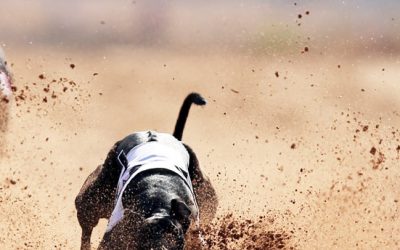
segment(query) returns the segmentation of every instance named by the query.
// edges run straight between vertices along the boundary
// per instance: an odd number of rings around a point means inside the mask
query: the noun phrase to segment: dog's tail
[[[186,121],[189,113],[190,108],[192,104],[193,103],[197,105],[201,105],[201,106],[206,104],[206,101],[200,94],[196,93],[190,93],[185,99],[180,110],[178,118],[176,123],[175,128],[173,135],[176,139],[181,140]]]

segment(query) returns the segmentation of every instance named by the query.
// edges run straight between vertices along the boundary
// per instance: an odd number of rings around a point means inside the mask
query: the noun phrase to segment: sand
[[[192,107],[183,138],[197,153],[202,167],[214,184],[220,200],[219,217],[211,228],[206,229],[208,243],[216,249],[263,249],[267,247],[305,249],[395,249],[400,247],[400,190],[397,185],[400,175],[400,84],[400,66],[396,61],[383,57],[321,57],[310,50],[290,59],[234,53],[202,52],[194,53],[172,50],[158,50],[120,46],[99,50],[78,51],[53,48],[15,50],[9,53],[17,89],[14,100],[9,104],[10,113],[5,150],[0,162],[0,249],[78,249],[80,242],[80,230],[74,206],[74,199],[86,177],[102,161],[115,141],[134,131],[150,129],[166,132],[172,132],[180,105],[187,93],[197,91],[209,101],[204,108]],[[93,237],[93,248],[97,245],[107,222],[103,220],[95,230]]]

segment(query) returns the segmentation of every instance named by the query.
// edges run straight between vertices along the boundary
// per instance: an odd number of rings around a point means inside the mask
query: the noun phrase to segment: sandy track
[[[192,108],[183,139],[195,149],[203,167],[215,184],[220,200],[220,215],[232,212],[250,218],[267,215],[275,218],[272,226],[293,232],[291,243],[301,249],[319,248],[326,249],[350,249],[398,248],[400,243],[399,208],[400,192],[396,185],[400,176],[399,160],[400,130],[400,85],[395,83],[400,77],[398,64],[387,60],[331,59],[301,56],[289,62],[274,58],[254,58],[238,55],[199,54],[195,55],[173,52],[142,50],[121,47],[103,51],[83,52],[49,50],[23,51],[10,56],[14,64],[13,70],[19,91],[27,86],[26,95],[32,97],[12,103],[10,126],[7,136],[7,154],[1,159],[0,214],[0,245],[2,249],[78,249],[80,229],[76,219],[73,201],[86,176],[103,160],[110,146],[117,140],[133,131],[151,129],[168,132],[172,131],[180,104],[186,94],[194,90],[203,94],[210,103],[204,108]],[[105,221],[96,230],[94,237],[98,240],[104,229]],[[66,78],[68,89],[64,92],[60,77]],[[58,96],[51,98],[53,88]],[[68,85],[70,81],[76,82],[77,86]],[[48,83],[51,91],[44,91]],[[44,74],[45,79],[39,79],[39,74]],[[42,102],[47,95],[49,102]]]

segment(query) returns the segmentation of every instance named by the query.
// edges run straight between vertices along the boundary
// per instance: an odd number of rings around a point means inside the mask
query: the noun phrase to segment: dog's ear
[[[171,202],[171,212],[170,216],[175,219],[184,226],[188,226],[189,222],[189,218],[191,214],[191,211],[189,207],[183,202],[177,199],[173,199]]]

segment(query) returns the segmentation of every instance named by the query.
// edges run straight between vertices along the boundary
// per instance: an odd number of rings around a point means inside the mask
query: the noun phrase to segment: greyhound
[[[0,46],[0,157],[4,153],[3,148],[4,150],[4,141],[5,133],[7,129],[9,116],[9,103],[12,93],[12,77],[8,69],[5,59],[3,51]]]
[[[115,143],[109,152],[105,161],[87,178],[75,200],[78,220],[82,229],[81,244],[81,250],[90,249],[90,241],[93,228],[97,225],[100,218],[109,218],[106,231],[98,249],[129,249],[140,250],[148,249],[161,250],[165,249],[178,250],[187,247],[191,249],[201,249],[203,244],[199,227],[204,223],[210,222],[215,215],[218,204],[216,193],[210,181],[200,169],[198,160],[193,150],[187,145],[181,142],[184,128],[191,105],[206,105],[205,99],[196,93],[191,93],[185,99],[180,110],[173,135],[151,131],[136,132]]]

